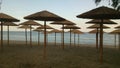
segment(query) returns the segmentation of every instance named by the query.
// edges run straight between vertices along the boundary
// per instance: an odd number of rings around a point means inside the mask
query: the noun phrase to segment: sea
[[[79,37],[79,43],[82,44],[95,44],[96,42],[96,34],[83,33],[85,34],[80,34]],[[9,38],[10,40],[25,41],[25,32],[23,31],[10,31],[9,34]],[[112,34],[104,33],[103,38],[103,44],[105,45],[109,45],[114,46],[115,42],[114,43],[115,37],[114,39],[114,34]],[[54,42],[55,40],[55,34],[53,33],[49,33],[48,36],[48,42]],[[34,31],[32,31],[32,41],[38,41],[38,32]],[[63,34],[65,35],[64,41],[65,43],[69,43],[70,41],[70,34],[68,33]],[[57,39],[56,40],[57,43],[61,43],[61,33],[57,33],[56,36]],[[44,42],[44,34],[42,33],[40,33],[40,41],[43,42]],[[5,31],[4,30],[3,35],[4,40],[7,40],[7,31]],[[30,39],[30,33],[28,30],[27,35],[28,42]],[[75,40],[76,40],[75,43],[78,44],[78,36],[76,33]],[[72,43],[74,43],[74,34],[72,34]],[[118,46],[118,34],[117,36],[117,39],[116,42]]]

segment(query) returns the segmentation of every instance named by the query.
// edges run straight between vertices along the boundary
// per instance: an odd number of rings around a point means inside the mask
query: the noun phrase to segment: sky
[[[79,30],[86,32],[90,31],[90,29],[86,29],[86,27],[90,26],[92,24],[86,24],[84,23],[90,20],[88,19],[77,18],[76,16],[92,9],[96,8],[100,6],[106,6],[110,7],[107,2],[108,1],[104,1],[99,4],[101,5],[96,6],[96,3],[95,5],[94,0],[2,0],[2,3],[0,12],[5,13],[14,17],[20,20],[20,22],[14,22],[17,24],[21,23],[28,20],[23,19],[23,17],[24,17],[31,14],[45,10],[49,11],[56,14],[60,16],[77,24],[77,26],[81,27],[81,29]],[[55,28],[59,29],[62,27],[59,25],[60,26],[56,25],[51,25],[50,22],[47,22],[47,25],[53,26]],[[104,30],[109,32],[113,30],[115,26],[118,26],[116,25],[107,25],[111,27],[111,29],[108,29]],[[22,30],[15,27],[11,27],[10,30],[15,31],[20,31]],[[119,20],[112,20],[114,21],[120,24]],[[36,21],[39,22],[41,24],[43,24],[43,21]],[[5,32],[6,31],[6,27],[4,27]]]

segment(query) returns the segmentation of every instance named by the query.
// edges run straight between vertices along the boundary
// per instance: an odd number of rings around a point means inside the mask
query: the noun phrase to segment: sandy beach
[[[60,43],[58,43],[56,47],[54,44],[55,43],[49,43],[49,45],[47,45],[47,56],[45,61],[43,58],[43,44],[42,42],[40,46],[37,45],[37,42],[33,42],[33,46],[32,49],[29,45],[25,45],[25,42],[23,41],[12,41],[14,40],[10,41],[10,46],[7,46],[7,44],[5,40],[4,43],[4,51],[2,52],[0,52],[0,68],[119,68],[120,66],[119,58],[120,56],[120,51],[117,49],[113,47],[104,47],[104,60],[102,66],[99,62],[99,54],[95,47],[95,45],[91,45],[85,44],[87,45],[83,44],[79,46],[75,46],[69,47],[69,44],[66,44],[64,51],[60,46]]]

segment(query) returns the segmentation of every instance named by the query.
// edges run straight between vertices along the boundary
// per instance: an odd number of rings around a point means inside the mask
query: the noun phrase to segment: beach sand
[[[4,50],[0,52],[0,68],[119,68],[120,66],[120,61],[119,63],[120,57],[120,51],[116,48],[108,46],[105,46],[104,49],[104,54],[103,58],[104,58],[102,66],[99,62],[99,52],[96,50],[95,45],[81,44],[78,46],[74,46],[74,45],[70,47],[69,44],[66,44],[65,49],[63,50],[60,45],[62,44],[58,43],[57,42],[57,46],[54,45],[54,43],[49,43],[49,45],[47,45],[47,56],[45,60],[43,58],[43,44],[42,42],[40,46],[37,45],[37,42],[33,42],[33,46],[32,49],[29,45],[25,45],[25,42],[23,41],[12,41],[14,40],[10,41],[10,46],[7,46],[7,41],[4,41]]]

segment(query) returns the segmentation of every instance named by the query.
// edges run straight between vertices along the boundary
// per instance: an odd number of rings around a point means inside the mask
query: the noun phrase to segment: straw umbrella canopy
[[[46,21],[61,21],[65,20],[65,19],[51,12],[45,10],[43,11],[42,11],[29,15],[23,18],[26,18],[24,19],[37,20],[44,21],[44,26],[46,27]],[[46,29],[45,27],[44,30],[44,54],[43,58],[45,59],[46,55]]]
[[[89,31],[88,33],[92,34],[96,34],[96,47],[97,51],[99,46],[97,45],[99,45],[98,42],[98,33],[100,33],[100,30],[96,29]],[[105,33],[104,30],[103,33]]]
[[[120,30],[115,30],[109,33],[110,34],[114,34],[115,36],[114,40],[115,39],[114,43],[115,41],[115,49],[116,47],[116,34],[119,34],[120,32]],[[119,36],[118,41],[119,39],[118,45],[119,43],[120,44],[120,38]],[[119,45],[119,49],[120,49],[120,45]]]
[[[70,29],[70,48],[71,46],[71,29],[80,29],[80,27],[73,25],[67,25],[61,28],[64,29]],[[74,39],[75,37],[75,32],[74,34]],[[73,40],[75,41],[75,39]],[[75,42],[73,43],[75,44]]]
[[[94,34],[92,33],[96,34],[94,33],[100,33],[100,30],[97,30],[95,29],[88,32],[89,33]],[[105,33],[104,30],[103,33]]]
[[[61,33],[63,32],[57,29],[54,29],[49,32],[50,33],[55,33],[55,47],[56,45],[56,33]]]
[[[4,13],[0,13],[0,17],[1,25],[1,48],[3,48],[3,23],[6,22],[19,22],[19,20],[11,16]]]
[[[65,25],[74,25],[76,24],[70,21],[66,20],[64,21],[55,21],[50,24],[55,24],[62,25],[63,28],[64,26]],[[62,29],[62,49],[64,49],[64,29]]]
[[[100,24],[96,24],[92,25],[86,28],[92,29],[96,29],[95,31],[91,31],[88,33],[96,33],[96,48],[98,51],[98,36],[99,30],[98,29],[100,28]],[[103,25],[104,30],[105,29],[110,28],[107,26]]]
[[[40,26],[42,25],[32,20],[27,20],[29,21],[26,21],[22,23],[18,24],[21,25],[29,25],[30,27],[30,45],[32,48],[32,34],[31,29],[32,31],[32,25],[36,26]]]
[[[83,34],[83,32],[77,29],[74,29],[70,31],[73,33],[79,34]]]
[[[44,29],[44,28],[47,30],[47,29],[53,29],[51,26],[46,25],[46,27],[42,25],[42,26],[35,28],[39,30],[39,29]],[[46,40],[48,35],[47,35],[50,32],[46,31]],[[43,30],[43,33],[44,33],[44,30]],[[47,42],[46,42],[47,43]],[[47,44],[46,45],[47,45]]]
[[[101,19],[100,28],[100,62],[102,65],[103,61],[103,25],[104,19],[120,19],[120,12],[111,8],[110,8],[103,6],[101,7],[99,7],[91,10],[82,14],[76,16],[79,18],[83,18],[94,19]]]
[[[92,25],[86,28],[93,29],[97,29],[98,28],[99,29],[100,28],[100,24],[96,24]],[[104,30],[105,29],[110,28],[110,27],[103,25]]]
[[[8,33],[7,37],[8,35],[7,40],[7,44],[9,47],[9,26],[18,26],[18,25],[12,22],[4,22],[3,25],[6,26],[7,26],[7,35]],[[1,24],[0,23],[0,25],[1,25]]]
[[[92,19],[119,19],[120,18],[119,14],[120,16],[120,12],[114,9],[106,7],[107,6],[103,6],[96,8],[86,12],[76,16],[79,18],[83,18]]]
[[[88,24],[95,24],[93,23],[97,24],[100,24],[102,21],[99,19],[95,19],[91,20],[85,23]],[[104,20],[103,24],[118,24],[116,23],[115,22],[108,19],[104,19],[103,22]]]
[[[120,32],[119,28],[118,30],[115,30],[110,33],[114,33],[112,34],[116,33],[120,33]]]
[[[40,44],[40,32],[44,31],[41,29],[36,29],[32,31],[37,31],[38,33],[38,47]]]
[[[46,27],[42,25],[42,26],[35,28],[38,29],[45,29],[43,28],[50,29],[54,29],[50,26],[46,25]]]
[[[56,29],[54,29],[49,32],[50,33],[61,33],[63,31]]]
[[[25,29],[25,33],[26,43],[27,46],[27,29],[33,28],[32,29],[34,28],[32,27],[31,27],[28,25],[23,25],[17,28],[19,28]]]
[[[94,29],[92,28],[96,28],[96,29],[98,32],[98,30],[100,27],[101,20],[99,19],[94,19],[85,23],[87,24],[91,24],[95,23],[96,24],[89,27],[87,28],[91,28]],[[103,23],[106,24],[118,24],[108,19],[105,19]],[[98,33],[97,31],[96,34],[96,48],[98,51]],[[110,28],[104,25],[103,26],[104,29],[108,28]]]
[[[120,29],[120,25],[114,28],[119,29]]]
[[[80,43],[79,42],[80,34],[83,34],[83,32],[77,29],[70,30],[72,31],[70,32],[74,33],[78,34],[78,46]]]

